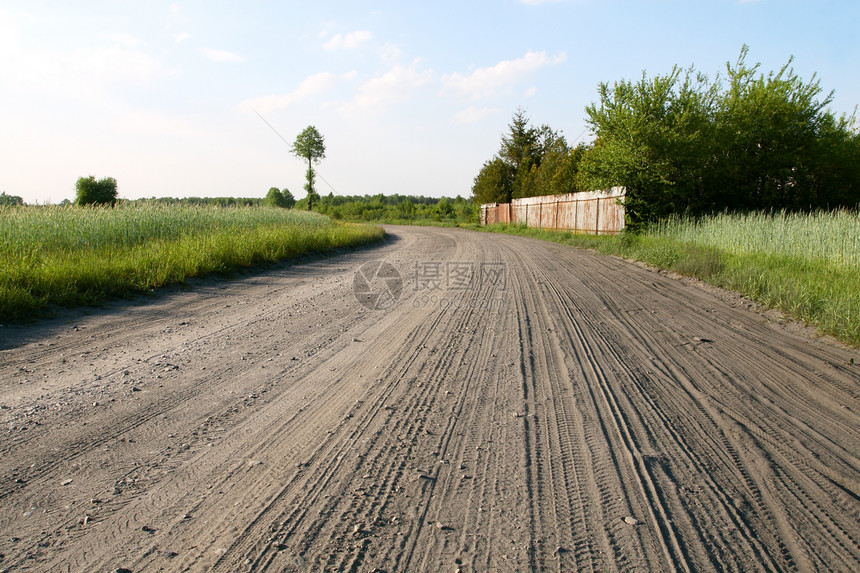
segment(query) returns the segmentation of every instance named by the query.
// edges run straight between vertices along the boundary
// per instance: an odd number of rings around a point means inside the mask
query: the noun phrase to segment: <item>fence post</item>
[[[600,198],[598,197],[596,201],[596,214],[595,231],[595,235],[599,235],[599,220],[600,220],[599,216],[600,212],[599,213]]]

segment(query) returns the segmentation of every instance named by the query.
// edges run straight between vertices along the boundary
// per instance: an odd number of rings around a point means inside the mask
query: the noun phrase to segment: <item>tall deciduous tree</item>
[[[315,126],[312,125],[305,128],[297,137],[291,148],[291,152],[298,157],[304,158],[308,164],[305,188],[308,194],[308,211],[312,210],[314,199],[316,195],[314,187],[315,175],[313,168],[313,163],[319,163],[325,156],[325,147],[323,135],[319,132]]]
[[[626,212],[631,226],[685,211],[694,215],[723,210],[796,210],[856,205],[860,200],[860,141],[854,116],[837,118],[827,109],[833,94],[824,94],[816,77],[805,83],[790,67],[792,60],[776,72],[760,73],[758,64],[752,66],[745,64],[748,48],[744,46],[735,64],[727,64],[727,86],[690,70],[685,73],[675,67],[670,74],[651,78],[644,76],[637,82],[622,81],[599,87],[600,101],[586,107],[587,119],[597,138],[581,162],[579,176],[585,186],[597,189],[617,185],[626,187]]]
[[[783,208],[788,209],[806,208],[813,202],[821,164],[819,140],[833,123],[832,115],[825,110],[834,97],[832,92],[819,99],[822,89],[816,77],[805,83],[791,68],[792,58],[778,72],[759,73],[759,64],[750,67],[745,61],[749,49],[744,45],[736,65],[727,65],[729,87],[722,96],[717,118],[722,153],[717,167],[730,204],[741,209]]]
[[[709,150],[702,145],[708,143],[709,91],[705,80],[688,72],[682,80],[682,70],[676,67],[669,74],[650,78],[644,75],[638,82],[622,80],[611,86],[605,83],[599,84],[600,103],[586,107],[587,120],[598,138],[579,166],[586,187],[598,189],[621,185],[627,189],[625,202],[629,224],[633,225],[690,208],[689,202],[698,197],[696,186],[701,181],[686,168],[695,171],[707,158]]]

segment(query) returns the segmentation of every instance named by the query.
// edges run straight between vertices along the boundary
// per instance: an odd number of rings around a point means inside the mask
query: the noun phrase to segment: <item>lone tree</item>
[[[318,162],[325,157],[325,151],[324,138],[314,126],[307,126],[297,137],[291,148],[291,152],[296,156],[306,159],[308,163],[308,168],[306,177],[307,181],[305,188],[308,194],[308,210],[311,211],[315,194],[314,186],[315,174],[313,170],[313,164]]]
[[[90,175],[89,177],[80,177],[76,183],[76,195],[75,204],[80,205],[88,205],[92,204],[99,205],[107,204],[114,205],[117,199],[117,183],[115,179],[111,177],[104,178],[97,181],[94,176]]]

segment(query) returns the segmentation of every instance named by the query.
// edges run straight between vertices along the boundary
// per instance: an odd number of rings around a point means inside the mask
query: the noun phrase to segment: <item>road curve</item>
[[[389,240],[381,246],[246,275],[234,281],[200,281],[190,290],[178,290],[24,327],[0,327],[0,571],[562,571],[847,571],[860,569],[860,353],[804,334],[752,311],[740,300],[619,260],[536,240],[453,229],[388,227]]]

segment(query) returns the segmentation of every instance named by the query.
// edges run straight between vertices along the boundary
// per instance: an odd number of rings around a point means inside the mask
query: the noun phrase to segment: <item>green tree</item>
[[[75,204],[80,205],[87,205],[94,204],[99,205],[106,204],[115,205],[118,191],[116,179],[109,177],[103,178],[97,181],[93,175],[86,177],[80,177],[76,183],[76,195]]]
[[[558,157],[558,151],[550,152],[544,159],[542,166],[542,176],[553,195],[573,193],[583,190],[578,184],[579,165],[588,148],[585,144],[580,143],[577,147],[568,149],[567,153],[562,157]]]
[[[454,207],[451,202],[447,197],[441,197],[436,206],[436,210],[438,214],[441,218],[449,218],[453,216],[454,212]]]
[[[281,190],[281,192],[283,199],[283,206],[286,208],[291,209],[296,205],[296,200],[292,193],[286,187]]]
[[[535,196],[541,194],[538,185],[538,178],[539,166],[532,157],[527,155],[522,160],[515,174],[512,186],[512,198],[522,198]]]
[[[499,157],[495,157],[485,163],[473,181],[472,192],[475,202],[479,204],[494,203],[507,203],[511,200],[513,188],[513,182],[510,176],[509,166]]]
[[[476,204],[509,202],[513,198],[574,192],[577,187],[576,179],[583,148],[572,154],[563,135],[546,125],[535,128],[529,125],[529,119],[523,108],[517,108],[506,133],[502,135],[501,146],[496,156],[484,164],[473,184],[473,198]]]
[[[598,138],[579,163],[579,179],[586,188],[599,189],[620,185],[627,189],[625,203],[629,225],[635,228],[639,224],[674,213],[692,209],[694,201],[701,201],[703,194],[702,169],[710,163],[712,128],[710,121],[715,91],[704,77],[689,71],[682,77],[682,71],[676,66],[670,74],[649,79],[645,73],[639,82],[619,81],[611,87],[605,83],[599,85],[600,103],[586,107],[587,121]]]
[[[600,100],[585,109],[596,140],[579,162],[579,183],[593,189],[619,185],[627,188],[625,203],[629,224],[633,226],[684,211],[694,215],[723,210],[804,210],[814,208],[855,207],[860,200],[860,145],[855,116],[837,118],[827,109],[833,94],[823,95],[819,80],[803,81],[791,68],[792,59],[776,72],[761,73],[758,65],[746,65],[748,47],[744,46],[735,64],[727,63],[727,87],[689,69],[684,75],[676,66],[670,74],[633,82],[625,81],[599,85]]]
[[[834,149],[826,149],[836,131],[844,131],[826,109],[832,101],[832,92],[821,98],[822,88],[815,76],[806,83],[791,68],[792,58],[776,72],[759,73],[760,64],[747,65],[748,46],[744,46],[735,65],[726,64],[729,86],[721,96],[716,120],[719,131],[720,150],[714,168],[720,186],[725,190],[727,204],[742,209],[807,209],[820,193],[818,186],[834,155]]]
[[[269,190],[263,202],[264,205],[268,206],[286,208],[287,206],[285,198],[281,191],[277,187],[273,187],[269,189]]]
[[[415,206],[413,202],[408,198],[403,198],[397,205],[400,218],[405,219],[410,219],[414,216],[415,210]]]
[[[458,194],[453,201],[454,217],[456,221],[473,222],[477,221],[480,209],[475,209],[475,204],[471,201],[465,199]]]
[[[827,208],[840,206],[855,207],[860,206],[860,131],[857,126],[856,109],[854,115],[835,118],[831,113],[819,128],[819,137],[817,143],[817,153],[819,166],[812,181],[812,191],[811,204]]]
[[[509,166],[511,170],[511,176],[515,177],[524,161],[530,161],[535,164],[535,154],[538,150],[538,131],[528,125],[530,120],[523,108],[516,108],[511,122],[508,126],[509,132],[502,136],[502,143],[499,155]]]
[[[16,206],[24,204],[23,200],[20,196],[8,195],[4,192],[0,192],[0,206]]]
[[[539,167],[541,159],[541,137],[547,135],[529,125],[530,119],[523,108],[517,108],[508,127],[508,133],[503,135],[499,157],[503,159],[507,166],[511,185],[512,197],[517,198],[535,195],[534,182],[536,174],[532,171]]]
[[[307,198],[308,211],[312,210],[313,204],[319,197],[316,193],[314,185],[315,179],[315,173],[313,169],[313,163],[319,163],[325,156],[325,149],[324,138],[317,128],[311,125],[305,128],[297,137],[291,148],[291,152],[298,157],[304,158],[308,163],[305,189],[308,193]]]

